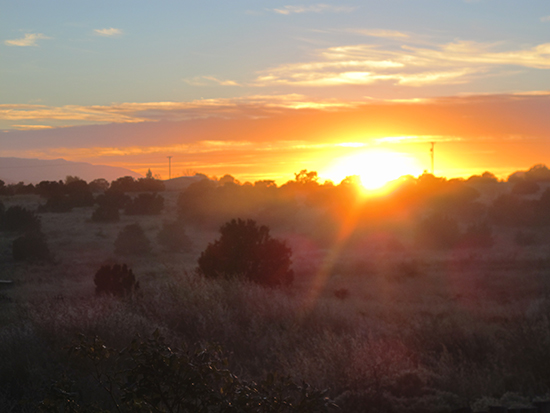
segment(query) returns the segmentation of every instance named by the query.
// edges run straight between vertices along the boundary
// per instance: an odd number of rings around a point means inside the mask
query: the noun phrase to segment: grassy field
[[[75,208],[71,213],[41,213],[42,226],[55,260],[45,264],[15,263],[11,257],[11,244],[16,234],[2,233],[0,240],[0,279],[12,279],[15,286],[0,291],[0,403],[9,411],[33,411],[51,384],[71,371],[83,391],[80,396],[84,401],[95,401],[108,408],[109,401],[84,373],[73,370],[64,349],[78,333],[100,337],[113,348],[124,348],[136,334],[146,337],[157,329],[172,343],[214,343],[222,345],[232,371],[250,380],[259,380],[273,370],[328,391],[343,412],[445,412],[468,406],[480,412],[490,405],[529,406],[533,401],[550,397],[550,260],[545,242],[532,247],[517,247],[512,230],[500,228],[495,231],[496,245],[488,250],[454,250],[437,252],[417,249],[404,242],[398,250],[374,234],[345,248],[319,248],[293,233],[271,230],[274,236],[287,238],[294,252],[295,283],[289,288],[271,289],[235,280],[205,279],[194,272],[200,252],[218,236],[216,232],[189,226],[186,233],[194,243],[192,249],[184,253],[165,252],[154,242],[164,220],[175,219],[177,192],[165,192],[166,208],[161,216],[125,216],[115,224],[90,223],[93,208]],[[93,276],[102,264],[127,263],[141,284],[138,295],[124,299],[94,295]],[[153,245],[150,255],[119,257],[114,252],[114,241],[122,227],[138,221]],[[32,194],[2,198],[5,205],[21,205],[34,210],[41,200]]]

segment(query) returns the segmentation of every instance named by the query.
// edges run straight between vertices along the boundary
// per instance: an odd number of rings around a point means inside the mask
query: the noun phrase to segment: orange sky
[[[2,156],[58,158],[121,166],[143,173],[149,168],[164,179],[168,177],[168,155],[172,156],[172,178],[195,171],[219,177],[227,173],[241,180],[276,179],[280,184],[293,177],[293,173],[302,169],[317,170],[322,179],[336,179],[328,173],[335,164],[352,155],[370,151],[396,152],[412,160],[416,166],[409,173],[417,174],[430,169],[429,142],[436,142],[435,174],[449,177],[468,176],[489,170],[502,178],[517,170],[526,169],[537,163],[550,163],[550,116],[550,93],[466,96],[408,101],[372,101],[366,105],[334,101],[311,104],[315,109],[295,109],[306,105],[294,95],[285,99],[280,97],[258,103],[227,100],[201,101],[183,108],[179,104],[156,106],[143,104],[132,109],[125,108],[125,117],[137,121],[39,130],[6,131],[0,135],[0,143],[4,149]],[[207,108],[208,118],[196,117],[196,107]],[[104,112],[118,112],[120,108],[104,108]]]

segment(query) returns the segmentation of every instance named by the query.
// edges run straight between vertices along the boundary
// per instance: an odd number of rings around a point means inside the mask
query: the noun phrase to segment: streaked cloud
[[[220,86],[241,86],[240,84],[232,80],[222,80],[217,78],[213,76],[199,76],[191,78],[183,79],[183,80],[190,85],[195,86],[222,85]]]
[[[366,36],[385,38],[391,38],[402,39],[411,37],[407,34],[399,31],[379,29],[349,29],[348,32],[354,33]]]
[[[31,46],[37,46],[37,40],[45,39],[49,39],[51,38],[41,33],[26,33],[23,38],[10,40],[6,40],[4,43],[7,45],[12,46],[26,47]]]
[[[54,126],[46,125],[12,125],[12,127],[18,130],[33,130],[52,129],[53,127]]]
[[[80,106],[72,105],[58,107],[42,105],[24,104],[0,104],[0,120],[17,122],[24,121],[37,121],[41,124],[33,125],[12,124],[10,128],[23,129],[57,127],[60,121],[65,126],[77,124],[132,123],[149,122],[163,120],[173,121],[217,117],[225,118],[230,117],[260,117],[268,115],[273,111],[284,109],[296,110],[305,109],[332,110],[355,106],[357,103],[332,99],[309,99],[305,96],[297,94],[285,95],[257,95],[235,98],[204,99],[187,102],[152,102],[138,103],[130,102],[107,105]],[[51,125],[43,125],[44,122],[51,122]]]
[[[317,60],[301,63],[285,64],[259,72],[254,84],[258,86],[283,85],[314,86],[363,85],[386,81],[398,85],[418,87],[426,85],[467,83],[478,77],[493,74],[507,66],[515,66],[538,69],[550,69],[550,42],[523,49],[509,50],[496,50],[504,48],[502,44],[492,44],[467,41],[457,41],[428,48],[403,45],[397,49],[389,49],[374,45],[366,44],[331,47],[317,51]]]
[[[106,37],[109,37],[121,35],[124,33],[121,29],[114,28],[110,27],[112,28],[95,29],[94,32],[97,36],[98,35]]]
[[[540,156],[550,156],[546,143],[550,130],[547,114],[550,109],[550,93],[542,90],[535,93],[531,92],[497,95],[476,95],[403,101],[367,99],[361,103],[332,100],[312,101],[301,95],[259,95],[236,99],[211,99],[188,102],[173,102],[123,103],[106,106],[72,107],[76,117],[88,112],[120,118],[123,123],[38,130],[15,130],[0,134],[0,147],[4,147],[4,156],[50,158],[63,158],[99,163],[134,165],[139,169],[156,161],[164,166],[167,154],[174,154],[173,170],[194,169],[211,175],[229,173],[240,178],[254,172],[267,177],[270,173],[289,174],[305,168],[314,170],[322,165],[315,159],[330,158],[338,151],[398,144],[401,151],[407,144],[411,150],[428,142],[446,143],[441,149],[454,154],[462,149],[461,156],[471,156],[468,142],[475,142],[477,149],[495,149],[495,142],[506,143],[506,147],[528,145]],[[1,111],[27,111],[51,109],[56,117],[59,109],[36,105],[1,105]],[[519,162],[516,155],[522,151],[509,150],[509,157],[500,163]],[[126,122],[129,118],[159,121],[140,123]],[[33,124],[31,119],[13,123],[17,125]],[[49,125],[45,120],[38,119],[36,125]],[[428,154],[427,146],[421,148],[423,153]]]
[[[280,8],[270,9],[276,13],[286,15],[292,14],[311,13],[322,13],[326,12],[339,13],[348,13],[353,11],[356,7],[346,6],[337,6],[326,4],[319,3],[321,4],[307,5],[287,5]]]
[[[546,16],[544,16],[540,18],[541,22],[550,22],[550,15]]]

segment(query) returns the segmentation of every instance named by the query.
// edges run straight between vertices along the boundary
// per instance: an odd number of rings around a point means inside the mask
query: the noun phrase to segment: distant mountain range
[[[95,165],[83,162],[73,162],[62,159],[47,160],[37,159],[11,158],[0,158],[0,179],[7,184],[22,182],[27,183],[36,183],[46,180],[52,181],[63,180],[69,175],[78,177],[88,182],[98,178],[102,178],[111,181],[123,176],[131,176],[137,179],[144,176],[126,168],[101,165]]]

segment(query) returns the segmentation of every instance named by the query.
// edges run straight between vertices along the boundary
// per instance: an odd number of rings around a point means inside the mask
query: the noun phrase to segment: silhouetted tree
[[[115,253],[123,255],[127,255],[146,254],[150,252],[150,242],[146,236],[142,228],[139,224],[136,223],[125,226],[119,233],[115,242]]]
[[[136,182],[134,178],[130,176],[125,176],[117,179],[111,182],[110,187],[111,190],[121,192],[132,192],[136,190]]]
[[[164,207],[164,198],[156,193],[140,193],[137,197],[127,204],[125,209],[125,213],[129,215],[159,215]]]
[[[89,187],[91,191],[96,193],[99,192],[104,192],[108,190],[110,185],[108,181],[107,180],[102,178],[99,178],[94,180],[89,183]]]
[[[52,259],[50,251],[44,234],[38,230],[33,230],[27,232],[23,235],[15,239],[12,244],[12,254],[15,261],[48,261]]]
[[[94,198],[90,188],[86,181],[80,179],[76,177],[71,177],[74,179],[66,181],[65,188],[65,192],[68,196],[73,207],[83,207],[92,206],[94,203]]]
[[[525,174],[525,179],[530,181],[539,182],[550,182],[550,169],[546,165],[542,164],[537,164],[530,168]]]
[[[8,208],[4,213],[0,225],[0,229],[6,231],[20,231],[39,230],[41,227],[40,219],[34,212],[30,211],[25,208],[17,205]]]
[[[110,188],[103,194],[101,194],[96,197],[96,201],[99,206],[106,207],[111,207],[119,209],[125,208],[132,200],[130,196],[119,190]]]
[[[165,183],[160,180],[152,178],[141,178],[137,180],[135,187],[135,191],[142,192],[160,192],[165,190]]]
[[[283,242],[270,236],[268,226],[257,226],[255,221],[249,220],[234,219],[220,227],[221,238],[209,244],[198,260],[198,271],[208,277],[240,277],[261,284],[273,286],[278,285],[289,285],[293,279],[293,272],[290,268],[291,264],[291,249]]]
[[[118,208],[111,206],[98,206],[91,216],[91,222],[116,222],[120,220],[120,216]]]
[[[136,280],[132,270],[128,268],[126,264],[121,265],[117,264],[111,266],[105,265],[100,268],[96,273],[94,277],[95,290],[96,294],[108,293],[118,296],[124,296],[138,289],[139,289],[139,284]]]
[[[512,188],[512,193],[518,195],[531,195],[537,193],[541,187],[535,181],[527,180],[518,180]]]

